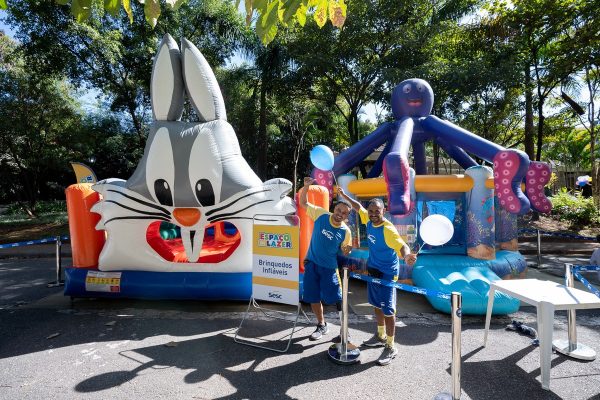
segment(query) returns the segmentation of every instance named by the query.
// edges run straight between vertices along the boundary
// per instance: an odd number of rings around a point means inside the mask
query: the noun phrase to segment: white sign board
[[[255,224],[253,232],[253,260],[252,295],[255,299],[293,305],[297,305],[299,301],[299,226],[266,225]]]

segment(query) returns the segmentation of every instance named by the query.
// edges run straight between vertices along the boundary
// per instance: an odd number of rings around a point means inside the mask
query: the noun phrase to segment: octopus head
[[[430,114],[433,106],[434,96],[433,91],[429,83],[421,79],[409,79],[402,82],[393,89],[391,100],[392,109],[395,119],[399,119],[403,117],[425,117]]]

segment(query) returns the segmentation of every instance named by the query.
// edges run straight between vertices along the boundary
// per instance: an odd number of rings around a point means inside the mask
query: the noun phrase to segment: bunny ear
[[[154,120],[160,120],[174,121],[180,119],[183,111],[184,101],[184,87],[181,70],[181,55],[176,42],[169,34],[165,34],[159,46],[159,49],[155,57],[152,73],[150,90],[151,96],[151,101]]]
[[[202,123],[218,119],[227,120],[223,97],[213,71],[204,57],[194,44],[193,44],[183,37],[181,46],[182,50],[183,70],[184,79],[189,98]]]

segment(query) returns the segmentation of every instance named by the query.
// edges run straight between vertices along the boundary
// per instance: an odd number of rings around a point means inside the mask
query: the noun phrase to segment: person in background
[[[590,183],[589,181],[584,184],[581,189],[581,193],[582,197],[587,198],[592,197],[592,188],[591,181]]]
[[[369,200],[367,210],[357,201],[349,197],[341,187],[338,193],[353,206],[351,207],[358,212],[362,223],[366,225],[366,232],[368,241],[369,255],[367,262],[367,268],[369,276],[388,281],[397,281],[399,272],[399,255],[410,267],[416,263],[416,255],[411,253],[410,249],[401,238],[393,224],[388,220],[384,218],[384,205],[382,200],[377,198]],[[396,288],[368,282],[368,299],[370,304],[374,306],[374,310],[377,322],[377,333],[370,339],[362,344],[368,347],[375,347],[384,346],[384,350],[377,361],[379,365],[389,365],[398,353],[394,343],[396,316]]]
[[[350,203],[338,202],[331,213],[327,210],[309,203],[307,197],[308,188],[314,181],[311,177],[304,177],[304,185],[299,196],[300,206],[306,210],[307,216],[315,222],[308,251],[304,263],[303,300],[311,304],[311,308],[317,319],[317,327],[311,335],[309,340],[318,340],[329,331],[328,326],[324,319],[323,304],[335,304],[340,315],[341,321],[341,306],[342,296],[341,285],[337,262],[337,254],[340,249],[346,255],[351,251],[351,231],[345,223],[351,209]]]

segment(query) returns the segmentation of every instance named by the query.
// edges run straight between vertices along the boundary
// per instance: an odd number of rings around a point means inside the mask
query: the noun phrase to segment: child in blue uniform
[[[347,200],[358,213],[362,223],[366,225],[366,233],[369,250],[369,256],[367,263],[369,275],[385,281],[397,281],[399,271],[399,254],[407,264],[412,266],[416,261],[416,255],[411,253],[409,248],[402,239],[393,224],[383,217],[384,213],[384,205],[382,199],[371,199],[366,210],[358,201],[349,197],[341,188],[339,194]],[[375,347],[384,346],[384,350],[378,360],[378,364],[387,365],[395,358],[398,352],[394,344],[396,303],[396,288],[368,282],[368,302],[373,305],[377,322],[377,333],[370,339],[362,343],[368,347]]]
[[[314,179],[306,177],[299,198],[301,207],[306,209],[307,214],[314,222],[314,226],[310,245],[305,260],[305,265],[303,289],[303,300],[311,304],[311,308],[317,319],[317,328],[310,337],[311,340],[318,340],[328,332],[328,326],[324,319],[322,301],[326,304],[336,304],[338,311],[342,311],[340,305],[342,298],[340,279],[337,267],[337,253],[340,248],[344,254],[348,254],[351,248],[351,232],[345,223],[351,208],[349,204],[340,201],[334,208],[333,213],[309,203],[307,199],[307,191]]]

